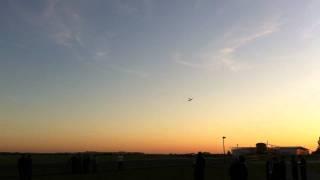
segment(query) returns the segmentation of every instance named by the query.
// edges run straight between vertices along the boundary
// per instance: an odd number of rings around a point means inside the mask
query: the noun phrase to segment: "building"
[[[256,147],[242,147],[232,148],[232,154],[237,155],[235,156],[244,155],[263,154],[266,154],[267,152],[267,144],[263,143],[258,143],[257,142]]]
[[[235,147],[237,148],[232,148],[231,150],[232,154],[236,156],[245,155],[249,155],[256,154],[257,151],[255,147]]]
[[[266,143],[257,143],[256,146],[256,153],[259,154],[267,154],[268,152],[268,148]]]
[[[274,152],[279,154],[286,155],[309,155],[309,149],[299,146],[293,146],[291,147],[280,147],[274,148]]]
[[[284,155],[309,155],[309,149],[305,148],[301,146],[296,146],[280,147],[276,146],[268,147],[268,145],[264,143],[258,143],[257,142],[256,147],[236,147],[231,149],[232,154],[236,156],[243,155],[265,154],[272,153]]]

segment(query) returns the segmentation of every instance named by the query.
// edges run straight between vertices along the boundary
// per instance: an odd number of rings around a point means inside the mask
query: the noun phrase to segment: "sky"
[[[320,70],[320,1],[314,0],[236,0],[66,0],[1,0],[0,5],[0,151],[23,152],[125,151],[135,151],[151,153],[181,153],[203,151],[218,153],[222,152],[222,136],[226,136],[226,148],[241,146],[254,146],[258,141],[280,146],[304,146],[312,150],[316,148],[320,130]],[[190,97],[195,98],[190,102],[186,101]]]

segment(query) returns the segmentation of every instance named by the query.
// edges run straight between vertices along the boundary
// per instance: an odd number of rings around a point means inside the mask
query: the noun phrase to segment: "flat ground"
[[[71,174],[71,170],[69,161],[70,155],[33,155],[33,168],[34,180],[118,180],[188,180],[193,180],[193,170],[192,165],[193,161],[193,157],[183,157],[164,155],[131,155],[125,156],[124,170],[120,171],[117,170],[116,156],[110,155],[99,155],[97,158],[98,168],[98,172],[93,174],[83,174],[75,175]],[[230,159],[225,159],[217,157],[207,157],[205,175],[207,180],[225,180],[229,179],[227,174],[227,170],[230,163]],[[19,155],[0,155],[0,179],[9,180],[13,180],[18,179],[17,167],[16,162]],[[248,157],[247,163],[249,172],[249,180],[265,180],[265,161],[263,157]],[[308,157],[308,170],[309,180],[320,180],[320,162],[317,157]],[[287,175],[290,175],[289,170]]]

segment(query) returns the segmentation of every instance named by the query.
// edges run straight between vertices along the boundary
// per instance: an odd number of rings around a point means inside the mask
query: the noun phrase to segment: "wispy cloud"
[[[305,28],[303,32],[302,33],[302,39],[304,40],[308,40],[320,35],[320,20],[317,21],[312,23],[309,27]]]
[[[115,1],[114,8],[118,14],[130,16],[137,15],[142,15],[144,19],[149,20],[151,20],[153,15],[154,1],[155,0],[142,0],[138,2],[140,3],[132,3],[132,1],[128,1],[118,0],[120,1]]]
[[[63,2],[59,0],[53,0],[51,1],[47,1],[42,15],[44,18],[44,22],[48,25],[51,38],[59,44],[70,48],[74,46],[84,46],[84,42],[82,41],[80,24],[81,22],[81,16],[75,9],[64,4],[62,4]]]
[[[81,28],[76,28],[81,26],[81,16],[74,9],[67,7],[64,9],[57,9],[57,4],[61,1],[57,0],[53,3],[48,3],[47,7],[44,11],[44,15],[51,21],[56,28],[56,30],[53,34],[54,39],[57,43],[67,47],[71,48],[77,57],[82,60],[86,63],[93,64],[99,66],[105,67],[107,64],[107,68],[118,72],[127,74],[142,78],[145,78],[149,76],[149,74],[145,72],[137,70],[131,67],[122,66],[113,64],[110,63],[110,41],[115,35],[114,33],[110,33],[106,32],[101,34],[96,40],[88,44],[83,42],[81,35],[82,33]],[[138,9],[135,7],[130,5],[129,3],[117,1],[118,3],[114,4],[118,12],[123,13],[127,15],[131,15],[137,13]],[[63,11],[63,16],[59,15],[59,11]],[[70,20],[66,22],[64,19]],[[83,47],[79,49],[77,47]],[[86,51],[82,51],[83,48]]]
[[[235,55],[239,50],[240,48],[245,46],[258,39],[269,35],[277,31],[280,26],[276,23],[267,23],[257,27],[255,32],[245,35],[235,37],[236,32],[227,32],[228,36],[224,36],[226,37],[224,45],[220,45],[221,48],[214,48],[216,49],[208,48],[206,49],[194,54],[184,55],[180,52],[176,52],[173,57],[174,61],[179,64],[190,67],[195,68],[199,68],[211,70],[214,69],[227,69],[231,71],[236,72],[240,70],[247,69],[251,67],[251,65],[247,64],[236,59]]]
[[[179,52],[175,52],[173,55],[173,59],[176,63],[186,66],[194,68],[205,68],[205,64],[202,64],[198,62],[198,63],[189,62],[185,60],[184,61],[185,57],[183,57],[183,54]]]
[[[101,57],[105,57],[110,53],[107,51],[97,51],[95,54],[95,56],[101,58]]]
[[[189,67],[197,69],[216,70],[220,70],[224,69],[236,72],[241,70],[250,68],[250,66],[249,65],[245,63],[241,63],[236,61],[232,58],[225,54],[217,53],[217,56],[213,51],[212,53],[204,54],[199,53],[188,57],[184,56],[180,53],[176,52],[174,56],[174,61],[179,64]],[[195,59],[197,59],[196,63]]]
[[[43,8],[35,10],[16,1],[10,1],[9,3],[11,8],[14,9],[18,16],[34,28],[35,28],[44,35],[46,35],[50,43],[54,43],[67,49],[74,58],[76,60],[87,65],[103,67],[103,68],[138,77],[145,78],[149,76],[149,73],[138,70],[134,67],[114,65],[111,55],[111,41],[117,36],[116,32],[110,32],[102,26],[96,27],[94,28],[99,28],[96,35],[91,33],[92,27],[88,26],[87,18],[82,13],[85,9],[82,4],[74,4],[67,1],[59,0],[43,0],[41,6]],[[110,3],[117,12],[126,15],[133,15],[142,14],[145,16],[152,16],[153,0],[144,0],[138,5],[129,1],[117,1]]]
[[[115,7],[118,13],[120,14],[131,15],[137,13],[139,11],[138,8],[129,3],[131,1],[125,2],[127,1],[115,1],[116,3],[115,2]]]
[[[81,21],[81,17],[76,8],[72,6],[65,1],[57,0],[45,0],[40,2],[44,8],[35,10],[27,7],[17,1],[10,1],[10,6],[16,13],[20,18],[24,20],[38,30],[39,32],[46,33],[50,39],[51,39],[56,43],[65,47],[82,46],[83,42],[81,36],[81,27],[80,29]]]
[[[230,49],[227,51],[232,52],[233,52],[239,48],[246,45],[255,40],[263,37],[273,33],[278,30],[279,26],[279,24],[275,23],[267,23],[265,24],[264,24],[260,27],[259,27],[257,31],[243,37],[235,38],[231,41],[231,45],[230,47],[226,47],[223,49]]]
[[[304,10],[304,14],[305,18],[303,19],[304,21],[300,23],[302,28],[301,29],[300,36],[302,40],[309,40],[318,36],[319,38],[320,36],[320,24],[319,11],[320,1],[316,0],[310,0],[306,2],[306,7]]]
[[[149,74],[145,72],[134,69],[130,67],[131,68],[127,67],[118,65],[110,65],[109,67],[114,70],[118,71],[119,72],[125,73],[127,74],[136,76],[142,78],[148,78],[149,76]]]

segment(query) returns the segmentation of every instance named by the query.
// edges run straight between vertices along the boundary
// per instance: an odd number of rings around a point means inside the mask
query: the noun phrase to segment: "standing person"
[[[76,174],[77,172],[77,157],[74,155],[73,154],[70,160],[71,162],[71,168],[72,174]]]
[[[266,162],[266,180],[271,180],[272,175],[272,171],[273,167],[272,158],[271,160],[270,156]]]
[[[91,160],[92,169],[92,173],[96,173],[97,171],[97,167],[96,154],[94,154]]]
[[[239,180],[247,180],[248,178],[248,172],[247,167],[245,162],[246,160],[244,156],[240,156],[239,159]]]
[[[229,172],[230,180],[237,180],[238,178],[238,172],[239,160],[238,158],[234,158],[232,163],[231,164],[229,168]]]
[[[281,156],[281,158],[279,162],[279,171],[280,175],[279,173],[279,178],[282,180],[286,180],[287,178],[286,170],[287,172],[285,156]]]
[[[192,158],[192,167],[195,168],[198,154],[194,154]]]
[[[77,153],[79,154],[75,155],[74,161],[75,169],[75,173],[79,174],[80,173],[82,172],[82,167],[81,163],[82,165],[81,154]]]
[[[231,180],[247,180],[248,178],[248,172],[247,167],[245,161],[245,157],[243,156],[239,156],[239,159],[235,159],[233,163],[231,165],[229,169],[229,175]]]
[[[281,175],[280,170],[280,165],[278,157],[274,156],[276,157],[273,157],[272,164],[272,169],[271,180],[280,180],[280,173]]]
[[[89,172],[90,168],[90,158],[88,154],[84,154],[83,157],[83,173],[87,174]]]
[[[307,180],[307,164],[306,159],[302,156],[300,156],[300,164],[299,162],[300,172],[301,180]]]
[[[32,159],[31,155],[28,155],[25,160],[25,168],[26,176],[26,180],[32,180]]]
[[[123,170],[123,166],[124,156],[120,154],[119,156],[118,154],[118,170]]]
[[[26,179],[25,166],[25,155],[23,154],[18,160],[18,164],[17,162],[18,166],[19,176],[20,180],[24,180]]]
[[[196,161],[194,169],[194,180],[204,180],[204,176],[205,162],[205,158],[204,158],[202,153],[200,152],[197,154]]]
[[[298,163],[296,159],[296,157],[297,156],[293,155],[291,157],[291,170],[292,180],[298,180]]]

